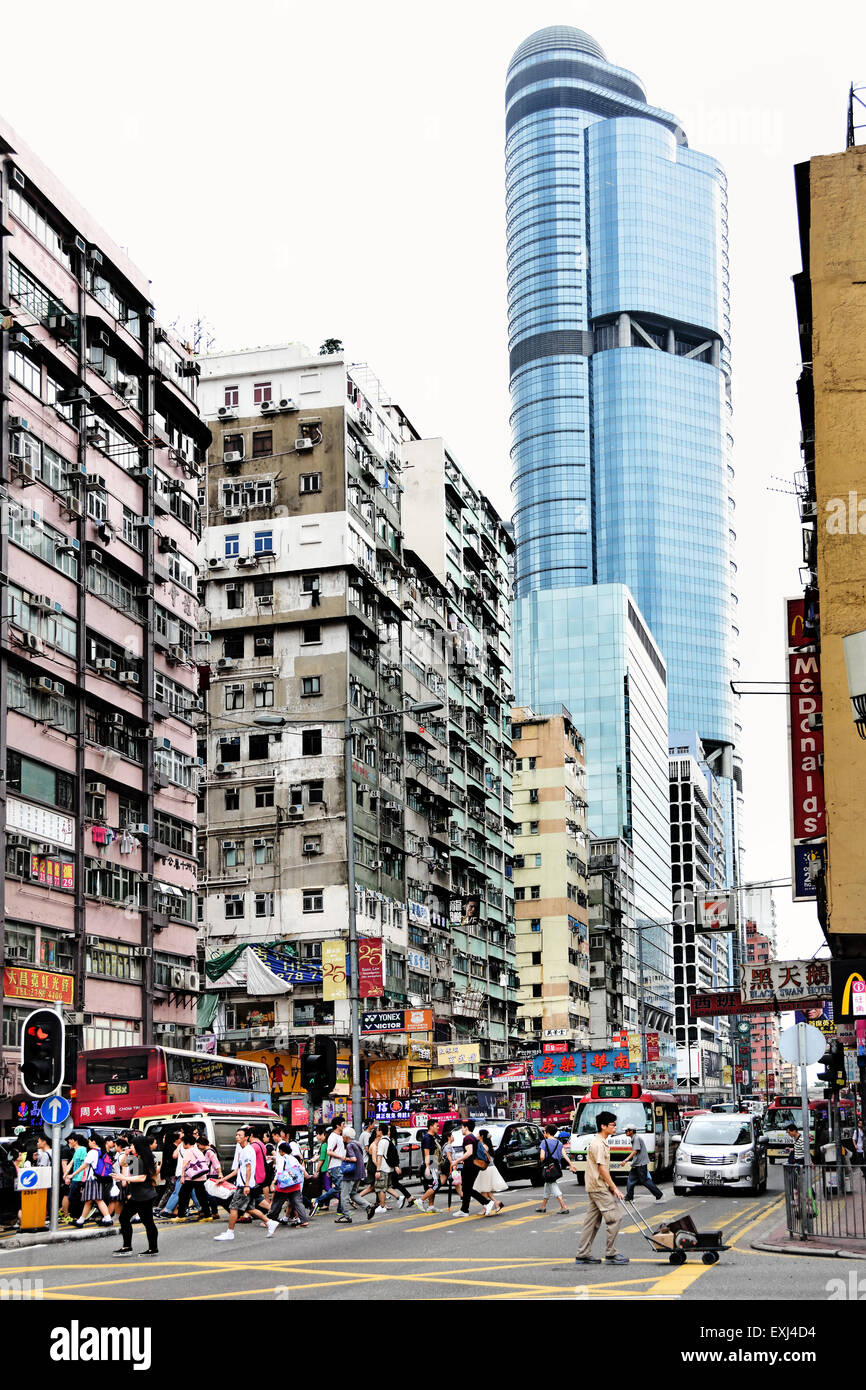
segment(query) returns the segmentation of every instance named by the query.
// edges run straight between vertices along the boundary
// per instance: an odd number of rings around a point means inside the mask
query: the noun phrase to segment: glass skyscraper
[[[517,697],[540,706],[560,697],[578,719],[578,704],[555,672],[575,657],[568,647],[568,606],[578,585],[626,584],[666,661],[670,728],[697,731],[718,772],[731,777],[735,726],[731,686],[735,608],[729,417],[730,378],[726,179],[716,159],[691,150],[675,116],[648,105],[637,77],[608,63],[598,43],[578,29],[552,26],[521,43],[508,68],[506,106],[507,252],[514,479],[516,642],[523,668]],[[547,590],[558,614],[552,649],[532,645],[529,600]]]

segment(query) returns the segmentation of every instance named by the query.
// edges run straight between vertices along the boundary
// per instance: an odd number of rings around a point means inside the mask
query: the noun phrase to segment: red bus
[[[579,1099],[575,1113],[570,1144],[571,1154],[578,1167],[578,1183],[585,1182],[586,1154],[589,1141],[597,1131],[597,1116],[606,1110],[616,1115],[618,1128],[611,1140],[611,1174],[628,1172],[631,1143],[624,1134],[625,1126],[632,1124],[645,1141],[651,1175],[657,1179],[672,1175],[676,1153],[683,1131],[678,1098],[670,1093],[645,1091],[640,1082],[599,1082],[593,1084],[589,1092]]]
[[[556,1091],[552,1093],[546,1091],[537,1098],[533,1097],[533,1105],[539,1105],[539,1123],[543,1126],[554,1124],[571,1128],[576,1107],[586,1093],[576,1093]]]
[[[787,1133],[787,1126],[794,1122],[803,1134],[803,1114],[801,1097],[779,1095],[772,1100],[767,1110],[764,1126],[770,1163],[786,1162],[793,1143]],[[830,1102],[824,1099],[809,1099],[809,1140],[814,1149],[817,1125],[829,1116]],[[853,1100],[839,1100],[839,1116],[843,1140],[849,1138],[856,1119],[856,1108]],[[816,1161],[820,1161],[821,1155],[815,1154]]]
[[[78,1058],[76,1084],[70,1092],[75,1124],[128,1124],[134,1114],[144,1107],[174,1102],[197,1101],[255,1103],[270,1107],[271,1099],[269,1074],[266,1064],[151,1045],[132,1045],[81,1052]]]

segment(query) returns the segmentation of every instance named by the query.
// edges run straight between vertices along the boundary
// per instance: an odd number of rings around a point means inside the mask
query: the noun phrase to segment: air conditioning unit
[[[292,398],[281,398],[279,402],[279,409],[282,411],[294,411],[298,409],[297,403]]]
[[[295,452],[305,452],[313,450],[314,445],[313,440],[303,437],[295,440]]]
[[[100,938],[95,935],[85,935],[85,946],[88,948],[94,948],[98,946],[100,942]]]
[[[23,486],[28,486],[38,481],[40,476],[36,464],[14,453],[10,453],[10,461],[16,465],[16,479]]]
[[[369,867],[374,870],[379,870],[383,868],[383,861],[374,861]]]
[[[46,693],[53,693],[54,689],[54,682],[46,677],[42,676],[31,680],[30,689],[35,692]]]
[[[269,841],[264,837],[254,837],[252,842],[254,848],[265,847]]]
[[[130,685],[138,685],[141,681],[138,673],[132,670],[122,670],[119,675],[119,682]]]
[[[258,554],[253,556],[242,556],[238,557],[236,563],[238,568],[252,567],[257,565],[259,558]]]
[[[316,855],[321,853],[321,844],[317,841],[309,840],[303,842],[303,853],[306,854]]]
[[[296,818],[303,817],[304,813],[303,807],[291,805],[288,808],[289,815]]]
[[[119,712],[107,714],[106,722],[109,726],[121,728],[125,726],[125,716]]]
[[[198,991],[200,988],[200,976],[197,972],[189,970],[186,974],[187,988],[191,991]]]
[[[277,412],[277,406],[275,402],[264,402],[261,406],[261,414],[271,414]]]
[[[224,453],[223,458],[223,464],[231,464],[240,463],[244,457],[241,451],[229,451]]]
[[[76,539],[63,537],[55,541],[55,553],[60,554],[77,554],[80,550],[80,542]],[[101,562],[101,556],[97,551],[96,554],[91,556],[97,563]],[[96,561],[96,555],[100,556]]]
[[[222,419],[231,418],[235,418],[237,414],[237,407],[223,406],[218,409],[218,417]]]
[[[153,948],[146,946],[137,946],[133,948],[134,956],[141,959],[151,958],[153,955]]]
[[[256,597],[256,602],[259,607],[269,607],[273,605],[273,595],[261,595]]]
[[[167,660],[172,663],[177,664],[184,663],[186,656],[185,651],[182,646],[174,644],[169,646],[167,652]]]
[[[85,1015],[83,1011],[70,1011],[64,1015],[66,1023],[71,1026],[83,1026]]]
[[[209,557],[207,563],[209,568],[213,569],[223,567],[224,562],[221,558],[215,557]]]
[[[159,535],[158,548],[161,553],[177,553],[179,548],[178,543],[173,537],[165,535]]]
[[[10,431],[24,430],[25,431],[29,430],[29,422],[25,417],[14,416],[10,415],[8,419],[8,427]]]
[[[232,850],[236,849],[237,845],[234,840],[223,840],[222,843],[222,849],[227,850]]]
[[[69,493],[61,495],[60,506],[62,511],[69,519],[82,517],[84,513],[83,505],[74,495]]]
[[[236,664],[234,659],[224,657],[217,660],[216,665],[218,670],[233,670]]]
[[[70,316],[63,314],[51,315],[47,318],[47,328],[57,337],[63,339],[67,339],[72,337],[74,332],[74,323]]]
[[[130,823],[126,827],[131,834],[142,836],[150,836],[150,827],[148,823]]]
[[[170,980],[171,988],[175,990],[182,990],[186,988],[186,984],[187,974],[186,970],[180,967],[172,967],[170,971]]]
[[[230,772],[230,765],[222,763],[217,763],[214,769],[214,773],[219,776],[227,774]]]
[[[94,662],[95,669],[101,671],[115,672],[117,669],[117,662],[113,659],[96,659]]]
[[[262,636],[254,638],[254,646],[256,650],[261,649],[271,646],[272,638]]]
[[[96,781],[88,781],[86,784],[86,793],[98,796],[105,796],[106,792],[106,784]]]
[[[223,514],[226,520],[241,520],[245,515],[245,509],[237,506],[224,507]]]

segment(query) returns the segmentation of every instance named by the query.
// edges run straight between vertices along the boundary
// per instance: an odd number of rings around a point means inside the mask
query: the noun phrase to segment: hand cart
[[[680,1266],[685,1263],[689,1251],[702,1252],[702,1262],[708,1265],[715,1265],[719,1259],[719,1253],[731,1247],[723,1244],[723,1231],[699,1232],[691,1218],[687,1216],[667,1223],[655,1230],[645,1220],[635,1204],[628,1201],[624,1204],[629,1207],[640,1232],[654,1251],[668,1254],[669,1263]],[[673,1235],[673,1249],[668,1242],[660,1240],[662,1235],[668,1236]]]

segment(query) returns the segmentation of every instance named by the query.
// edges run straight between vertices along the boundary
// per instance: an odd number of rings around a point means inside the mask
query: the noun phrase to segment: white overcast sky
[[[692,146],[720,157],[729,177],[742,679],[782,679],[783,595],[796,591],[800,534],[794,498],[773,490],[800,465],[795,387],[799,351],[790,275],[799,269],[792,165],[843,148],[848,83],[866,78],[866,8],[852,3],[755,0],[597,4],[440,0],[435,4],[334,0],[302,5],[289,0],[131,5],[84,0],[76,6],[46,0],[4,12],[2,114],[152,279],[157,312],[163,320],[207,318],[220,348],[340,336],[354,360],[367,360],[423,433],[442,434],[477,483],[511,516],[504,253],[503,114],[505,70],[513,50],[530,32],[552,23],[574,24],[597,38],[611,62],[640,76],[650,102],[680,116]],[[745,738],[747,877],[756,882],[790,876],[785,699],[755,696],[741,701]],[[813,954],[821,939],[812,907],[791,905],[789,889],[779,889],[780,954]]]

